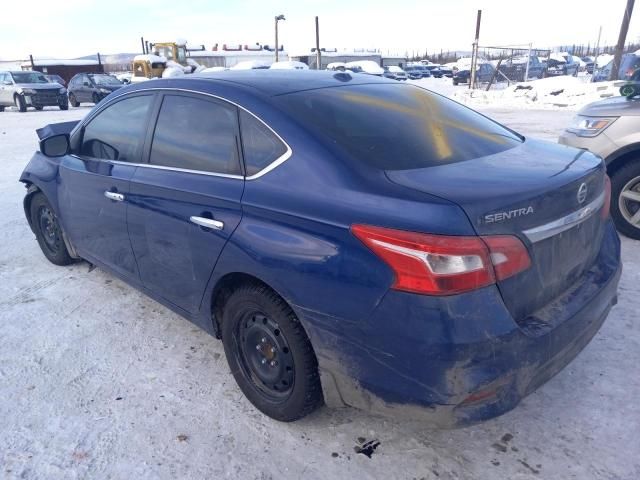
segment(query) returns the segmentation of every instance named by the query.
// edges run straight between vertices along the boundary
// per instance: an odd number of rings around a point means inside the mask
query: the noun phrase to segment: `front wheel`
[[[51,206],[45,196],[41,193],[36,193],[31,200],[30,209],[31,224],[40,247],[45,256],[50,262],[61,266],[68,265],[74,262],[67,249],[63,236],[62,230],[57,217]]]
[[[20,95],[16,95],[14,99],[15,105],[19,111],[23,113],[27,111],[27,109],[25,101]]]
[[[59,104],[59,108],[64,111],[69,109],[69,104],[66,102],[62,104]]]
[[[612,187],[611,214],[617,229],[623,234],[634,239],[640,240],[640,158],[625,165],[616,171],[611,178]]]
[[[68,98],[69,96],[69,102],[74,108],[79,106],[80,104],[73,93],[69,93]]]
[[[100,98],[97,93],[93,93],[92,98],[93,103],[97,105],[100,102]]]
[[[316,358],[309,340],[294,312],[284,300],[266,286],[255,284],[248,284],[234,291],[225,304],[222,317],[222,338],[226,357],[232,373],[239,387],[250,402],[259,410],[273,419],[289,422],[302,418],[324,404]]]

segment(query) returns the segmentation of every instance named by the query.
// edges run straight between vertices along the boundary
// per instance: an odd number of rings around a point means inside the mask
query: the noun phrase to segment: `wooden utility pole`
[[[315,16],[315,26],[316,48],[316,68],[317,70],[321,70],[321,53],[320,49],[319,32],[319,21],[318,16]]]
[[[635,0],[627,0],[627,4],[625,10],[615,51],[610,80],[618,80],[620,64],[625,44]]]
[[[482,11],[478,9],[477,14],[477,18],[475,36],[472,52],[472,60],[470,76],[469,88],[471,89],[475,88],[476,73],[477,61],[478,49],[481,18]]]

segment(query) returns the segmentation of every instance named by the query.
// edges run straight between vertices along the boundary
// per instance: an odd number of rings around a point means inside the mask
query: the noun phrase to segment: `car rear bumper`
[[[325,317],[315,312],[300,310],[318,358],[327,405],[347,405],[378,413],[413,419],[422,418],[444,427],[465,426],[500,415],[514,408],[526,396],[560,371],[586,346],[599,329],[617,298],[617,287],[621,272],[619,240],[612,223],[608,222],[606,235],[597,261],[581,281],[533,316],[523,328],[516,323],[505,307],[497,287],[493,286],[465,294],[448,297],[430,297],[390,291],[368,319],[352,322]]]

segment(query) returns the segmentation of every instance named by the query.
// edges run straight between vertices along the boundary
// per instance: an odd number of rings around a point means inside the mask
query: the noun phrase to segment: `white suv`
[[[579,111],[572,123],[559,138],[559,143],[588,150],[604,158],[612,185],[611,214],[618,230],[626,236],[640,240],[640,98],[613,97],[589,104]]]

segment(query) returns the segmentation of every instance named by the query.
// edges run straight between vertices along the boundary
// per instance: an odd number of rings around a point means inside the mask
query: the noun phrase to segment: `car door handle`
[[[121,202],[125,199],[124,195],[116,192],[109,191],[105,191],[104,194],[105,197],[111,200]]]
[[[224,227],[224,222],[213,219],[196,216],[191,216],[190,219],[191,222],[202,227],[209,228],[217,230],[222,230]]]

